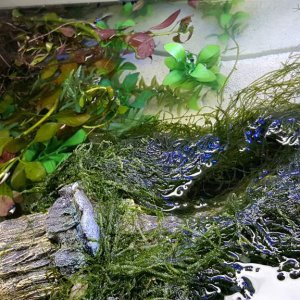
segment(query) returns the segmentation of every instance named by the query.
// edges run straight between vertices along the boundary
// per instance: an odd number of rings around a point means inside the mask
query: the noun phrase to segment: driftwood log
[[[98,243],[100,236],[99,227],[95,221],[95,217],[91,203],[80,188],[78,184],[77,183],[64,187],[60,192],[60,196],[46,214],[39,213],[30,215],[23,216],[17,219],[7,220],[0,223],[0,300],[42,299],[56,289],[56,285],[57,279],[63,275],[67,276],[75,272],[84,265],[86,253],[95,254],[98,248]]]

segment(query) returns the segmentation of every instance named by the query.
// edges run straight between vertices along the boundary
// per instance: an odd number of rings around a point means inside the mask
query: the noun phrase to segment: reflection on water
[[[193,143],[183,140],[177,140],[169,145],[164,145],[163,141],[155,140],[151,140],[147,146],[145,155],[149,155],[157,165],[157,171],[163,179],[163,183],[158,189],[164,199],[168,200],[173,197],[182,197],[194,180],[198,178],[204,168],[208,168],[216,163],[216,155],[224,150],[218,138],[209,135],[199,139],[197,142]]]
[[[245,291],[243,296],[240,292],[230,296],[226,296],[224,300],[264,300],[268,299],[277,300],[294,300],[299,298],[299,271],[295,271],[287,272],[278,267],[272,267],[259,264],[253,264],[237,263],[235,267],[236,271],[236,284]]]

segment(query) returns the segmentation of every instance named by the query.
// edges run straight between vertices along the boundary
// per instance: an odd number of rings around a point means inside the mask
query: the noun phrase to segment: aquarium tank
[[[173,300],[294,300],[300,299],[300,10],[300,2],[296,0],[220,0],[54,1],[1,1],[0,8],[0,299]]]

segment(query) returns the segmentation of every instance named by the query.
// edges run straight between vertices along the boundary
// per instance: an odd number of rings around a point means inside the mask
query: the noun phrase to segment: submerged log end
[[[62,275],[70,275],[76,271],[85,264],[85,258],[86,252],[93,253],[97,252],[100,231],[96,222],[92,206],[88,199],[77,183],[64,187],[60,192],[61,196],[56,201],[46,214],[34,214],[11,220],[7,220],[0,223],[0,300],[22,299],[42,299],[57,288],[56,283],[57,279]],[[93,241],[89,240],[93,237]]]

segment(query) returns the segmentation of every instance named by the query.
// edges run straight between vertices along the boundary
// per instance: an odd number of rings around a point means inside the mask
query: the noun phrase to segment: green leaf
[[[11,153],[16,153],[20,151],[21,149],[25,148],[27,144],[25,140],[21,138],[16,138],[12,140],[7,144],[6,143],[5,150]]]
[[[184,47],[181,44],[177,43],[169,43],[165,45],[164,46],[165,50],[179,62],[185,61],[186,59],[186,55]]]
[[[24,160],[28,162],[29,162],[35,159],[37,155],[39,152],[39,145],[35,143],[36,144],[33,144],[28,148],[24,154]]]
[[[216,77],[217,77],[218,89],[222,88],[226,81],[227,77],[225,75],[221,74],[217,74]]]
[[[164,61],[166,66],[171,70],[176,69],[178,65],[178,63],[175,58],[171,57],[166,57]]]
[[[247,20],[249,19],[249,14],[248,14],[245,12],[240,11],[240,12],[235,13],[233,16],[231,31],[233,35],[239,34],[242,30],[243,31],[247,24]]]
[[[25,167],[25,173],[27,178],[34,182],[36,182],[40,181],[45,178],[46,174],[45,168],[43,166],[40,162],[35,161],[33,162],[26,162]]]
[[[0,196],[3,195],[7,196],[12,198],[13,197],[13,193],[11,189],[6,183],[2,183],[1,185],[0,183]]]
[[[4,149],[7,144],[13,140],[13,138],[11,137],[0,137],[0,156],[1,156]]]
[[[41,162],[43,166],[47,173],[47,174],[51,174],[52,173],[56,170],[57,166],[56,162],[53,160],[42,160]]]
[[[5,113],[8,109],[11,104],[13,103],[13,99],[10,95],[6,94],[0,102],[0,114],[5,114]]]
[[[185,75],[183,71],[177,70],[172,70],[164,79],[163,81],[163,85],[173,85],[179,82],[180,82],[185,79]]]
[[[149,101],[156,93],[154,91],[148,90],[144,90],[137,96],[135,102],[134,102],[129,106],[136,108],[144,108],[145,105],[147,101]]]
[[[240,23],[238,24],[246,22],[249,18],[249,14],[245,12],[241,11],[237,12],[233,15],[233,23],[235,24]]]
[[[130,92],[134,90],[136,86],[138,80],[139,74],[140,73],[135,73],[131,74],[128,74],[125,78],[122,84],[122,87],[128,92]]]
[[[82,125],[87,122],[90,118],[90,115],[86,113],[78,114],[72,111],[62,111],[56,115],[56,119],[59,123],[68,125],[69,126],[73,127],[77,127]]]
[[[118,71],[131,70],[135,70],[137,69],[136,65],[133,65],[135,64],[129,62],[125,62],[125,63],[119,66]]]
[[[180,84],[180,88],[186,90],[192,90],[197,86],[199,85],[199,82],[193,78],[192,79],[188,79],[184,81],[184,82]]]
[[[42,125],[37,132],[34,141],[37,142],[44,142],[50,140],[56,133],[59,128],[59,125],[56,123],[46,123]]]
[[[72,153],[58,153],[58,154],[48,156],[48,157],[46,160],[42,160],[41,162],[47,173],[50,174],[54,172],[60,164],[68,158],[71,154]]]
[[[9,138],[10,134],[8,129],[4,129],[0,130],[0,138]],[[1,146],[1,142],[0,144]]]
[[[12,17],[14,18],[18,18],[22,17],[22,16],[21,12],[17,9],[13,9],[12,12]]]
[[[40,63],[45,60],[48,56],[50,54],[46,53],[48,54],[42,54],[38,55],[34,58],[30,64],[32,66],[34,66]]]
[[[72,146],[76,146],[82,143],[86,140],[87,136],[86,132],[82,129],[80,129],[72,136],[59,147],[60,152],[63,148],[71,147]]]
[[[133,109],[130,109],[126,117],[123,118],[122,122],[113,122],[109,125],[109,129],[113,131],[116,135],[121,135],[125,132],[131,130],[131,129],[144,123],[145,122],[149,122],[156,119],[154,116],[150,116],[145,114],[143,110],[144,109],[137,109],[131,108]]]
[[[244,0],[231,0],[232,6],[233,7],[234,7],[244,2]]]
[[[194,110],[198,111],[199,109],[198,103],[199,97],[197,95],[193,95],[195,96],[192,96],[189,100],[187,104],[188,108]]]
[[[25,171],[23,163],[19,162],[12,175],[10,183],[13,189],[15,190],[19,190],[23,188],[26,184],[26,180]]]
[[[49,53],[53,47],[53,43],[49,42],[45,42],[47,43],[45,44],[47,52]]]
[[[99,86],[107,87],[112,85],[110,80],[108,79],[102,79],[99,84]]]
[[[223,9],[224,13],[230,13],[230,11],[232,8],[232,0],[228,1],[227,0],[223,6]]]
[[[51,64],[49,65],[42,70],[40,74],[41,74],[41,79],[44,80],[45,80],[51,77],[55,74],[58,69],[58,65],[56,64]]]
[[[232,15],[229,13],[223,13],[220,17],[219,22],[221,27],[225,29],[226,28],[230,27],[232,19]]]
[[[230,37],[229,34],[228,35],[225,31],[223,34],[218,35],[218,38],[221,43],[226,44],[228,41]]]
[[[44,156],[47,156],[53,152],[56,152],[59,147],[61,146],[64,141],[58,140],[56,136],[54,136],[51,140],[45,143],[45,149],[40,154],[38,159],[40,160],[44,159]],[[38,145],[37,143],[36,145]]]
[[[119,29],[124,29],[130,27],[132,27],[136,25],[135,21],[131,19],[128,19],[128,20],[121,22],[116,23],[116,28]]]
[[[128,111],[129,107],[124,105],[120,105],[118,108],[118,112],[121,116],[122,115],[124,114]]]
[[[101,29],[108,29],[109,27],[108,26],[104,21],[100,20],[96,22],[96,26]]]
[[[133,9],[133,4],[129,2],[127,2],[124,6],[123,4],[122,10],[124,14],[128,16],[132,13]]]
[[[211,82],[215,81],[216,79],[216,75],[205,67],[203,64],[199,63],[196,67],[195,69],[190,75],[195,78],[199,81],[204,83]]]
[[[220,55],[220,46],[216,45],[208,45],[202,49],[198,55],[197,60],[197,64],[200,63],[205,63],[210,65],[211,66],[215,64],[218,60]]]

